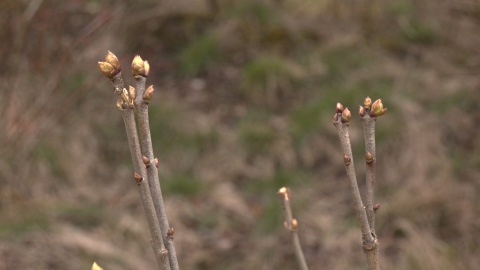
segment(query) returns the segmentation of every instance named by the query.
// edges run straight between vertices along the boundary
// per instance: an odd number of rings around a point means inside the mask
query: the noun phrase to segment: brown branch
[[[145,182],[146,176],[145,167],[141,165],[140,148],[133,111],[131,107],[125,106],[121,103],[118,109],[122,109],[122,115],[126,130],[128,143],[135,172],[134,178],[139,188],[139,192],[142,199],[142,204],[145,212],[150,233],[152,238],[151,242],[157,263],[159,269],[165,270],[169,269],[169,265],[168,265],[160,229],[157,219],[150,192],[149,186]],[[101,67],[113,61],[111,57],[116,57],[109,52],[106,58],[107,61],[102,66],[99,62],[99,66],[104,75],[110,79],[114,87],[114,93],[120,96],[123,92],[124,86],[124,82],[121,75],[119,62],[115,68],[116,72],[110,76],[104,72],[110,70]]]
[[[370,111],[370,106],[371,100],[367,97],[365,101],[365,107],[363,107],[364,112],[361,116],[363,123],[364,132],[365,140],[365,147],[366,151],[365,155],[366,165],[366,208],[367,216],[371,231],[374,236],[376,236],[375,227],[375,216],[374,205],[375,195],[374,197],[375,187],[376,160],[375,141],[375,129],[376,117],[372,117],[369,115]]]
[[[301,246],[298,234],[298,221],[293,218],[291,209],[290,200],[290,191],[287,187],[283,187],[277,192],[280,197],[283,211],[285,219],[284,224],[286,229],[290,231],[295,252],[296,257],[301,270],[308,270],[308,268]]]
[[[165,247],[168,252],[168,256],[171,270],[178,270],[179,268],[173,238],[173,228],[170,229],[166,213],[159,181],[158,172],[154,156],[150,129],[148,111],[148,103],[152,96],[154,91],[152,86],[145,90],[146,76],[148,76],[149,70],[149,66],[147,61],[143,61],[139,56],[136,56],[132,63],[132,67],[137,83],[136,92],[135,107],[139,128],[141,149],[142,149],[143,160],[146,167],[149,186],[155,209],[160,226],[161,233]]]
[[[355,172],[350,140],[348,128],[351,117],[351,114],[349,110],[339,103],[337,103],[337,111],[335,115],[333,124],[337,129],[343,152],[343,157],[347,174],[350,184],[356,216],[360,224],[362,235],[362,244],[367,260],[368,270],[379,270],[377,242],[376,238],[372,234],[368,220],[365,208],[362,201]]]

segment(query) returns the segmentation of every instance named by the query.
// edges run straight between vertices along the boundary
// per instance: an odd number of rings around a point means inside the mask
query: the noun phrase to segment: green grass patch
[[[170,178],[163,178],[160,180],[162,184],[162,190],[167,194],[172,194],[184,196],[188,197],[196,195],[203,191],[205,187],[204,183],[199,179],[195,178],[195,176],[189,173],[183,172],[175,174]]]
[[[88,204],[82,207],[76,207],[72,206],[62,207],[57,211],[57,218],[64,221],[74,225],[77,227],[86,228],[92,228],[98,226],[108,219],[108,213],[106,212],[104,207],[97,205],[88,205]]]
[[[181,51],[179,56],[180,62],[181,71],[185,74],[190,75],[196,75],[203,71],[207,70],[212,63],[220,58],[220,49],[218,41],[216,37],[212,34],[206,34],[197,38],[192,40],[190,44]]]

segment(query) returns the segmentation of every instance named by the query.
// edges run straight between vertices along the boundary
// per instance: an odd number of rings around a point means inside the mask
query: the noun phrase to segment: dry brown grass
[[[96,71],[96,62],[110,48],[126,66],[137,52],[153,66],[149,80],[159,90],[152,103],[152,129],[170,223],[175,227],[176,246],[182,269],[293,269],[296,265],[288,234],[282,228],[281,210],[275,192],[284,184],[292,186],[294,212],[300,223],[300,235],[310,269],[363,269],[364,259],[359,246],[359,229],[353,214],[338,142],[330,119],[338,100],[353,108],[367,95],[383,99],[390,112],[378,122],[377,200],[382,204],[377,220],[382,266],[386,269],[477,269],[480,240],[479,198],[480,158],[480,93],[480,63],[478,3],[471,1],[412,1],[360,2],[355,7],[333,1],[282,1],[280,5],[269,1],[218,1],[218,13],[211,13],[208,2],[200,0],[191,5],[145,1],[137,3],[82,1],[39,1],[39,7],[17,1],[2,1],[0,12],[0,60],[0,191],[0,269],[89,269],[94,259],[105,269],[153,269],[155,264],[140,200],[135,189],[123,125],[107,81]],[[363,142],[360,120],[353,119],[351,130],[354,156],[361,158]],[[363,176],[363,163],[356,161],[359,176]]]

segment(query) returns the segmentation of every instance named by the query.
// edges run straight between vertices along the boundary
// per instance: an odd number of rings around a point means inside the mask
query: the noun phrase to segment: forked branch
[[[144,210],[146,214],[149,229],[152,239],[152,246],[159,269],[170,269],[168,261],[167,252],[164,247],[160,229],[152,199],[150,189],[148,184],[146,171],[143,165],[140,152],[140,147],[134,115],[132,94],[132,91],[128,92],[124,87],[124,82],[122,78],[120,64],[116,56],[109,51],[106,56],[105,62],[99,62],[99,68],[106,77],[110,79],[114,87],[114,93],[118,95],[117,107],[121,110],[126,131],[128,143],[135,172],[134,179],[138,186]]]

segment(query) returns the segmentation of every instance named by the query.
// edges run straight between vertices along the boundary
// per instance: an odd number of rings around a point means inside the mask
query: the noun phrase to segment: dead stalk
[[[283,187],[277,192],[280,197],[285,219],[284,224],[286,229],[290,231],[296,257],[301,270],[308,270],[308,268],[301,246],[298,234],[298,221],[293,217],[291,209],[290,200],[290,191],[287,187]]]
[[[149,72],[149,65],[147,61],[143,61],[139,56],[136,56],[132,63],[132,69],[137,82],[135,104],[135,110],[137,115],[140,137],[140,143],[142,151],[143,161],[147,171],[148,184],[149,183],[151,195],[160,227],[164,245],[168,252],[168,258],[171,270],[178,270],[179,268],[173,238],[173,228],[170,229],[166,213],[158,175],[158,172],[153,151],[148,113],[148,104],[153,94],[153,86],[152,86],[145,90],[146,77]]]

